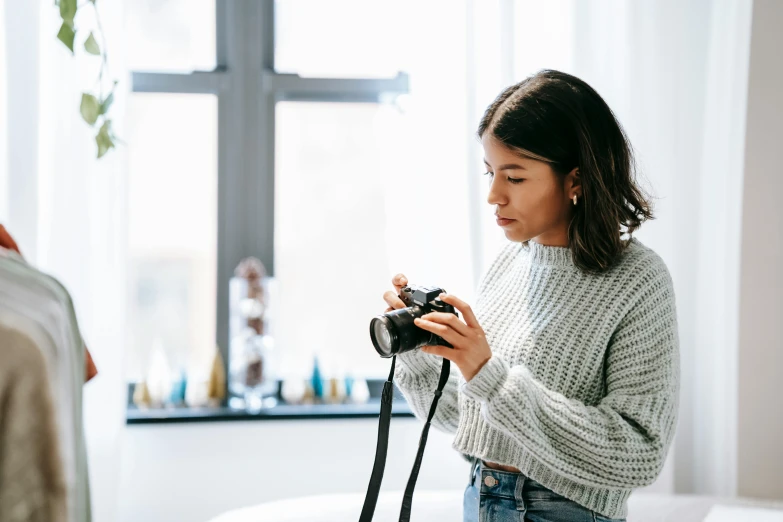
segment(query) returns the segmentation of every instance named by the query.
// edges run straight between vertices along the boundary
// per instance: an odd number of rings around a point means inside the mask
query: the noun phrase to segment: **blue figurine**
[[[352,392],[352,388],[354,380],[352,376],[351,377],[350,375],[345,377],[345,389],[346,397],[350,397]]]
[[[319,366],[318,359],[316,356],[314,359],[314,365],[311,383],[315,399],[323,399],[323,384],[321,376],[321,372]]]
[[[187,381],[186,373],[181,369],[179,378],[173,383],[171,395],[170,399],[171,403],[175,405],[179,405],[185,402],[186,391]]]

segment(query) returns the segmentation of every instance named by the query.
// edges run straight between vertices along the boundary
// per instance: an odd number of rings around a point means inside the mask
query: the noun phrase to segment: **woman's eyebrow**
[[[523,166],[516,164],[506,164],[501,166],[496,170],[527,170]],[[487,167],[490,167],[489,163],[488,163],[485,158],[484,163]]]

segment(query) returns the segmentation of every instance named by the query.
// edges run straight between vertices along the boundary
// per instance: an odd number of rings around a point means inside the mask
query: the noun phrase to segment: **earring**
[[[577,205],[577,201],[578,199],[576,194],[574,194],[573,199],[573,204],[576,205]]]

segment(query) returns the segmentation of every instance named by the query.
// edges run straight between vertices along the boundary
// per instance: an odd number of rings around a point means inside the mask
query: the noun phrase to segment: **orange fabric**
[[[0,224],[0,247],[15,251],[21,255],[18,245],[2,224]],[[97,375],[98,372],[90,353],[85,345],[85,382],[87,382]]]

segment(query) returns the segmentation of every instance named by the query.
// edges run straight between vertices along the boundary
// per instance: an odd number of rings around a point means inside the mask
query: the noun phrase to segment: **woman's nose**
[[[487,202],[492,205],[502,205],[506,203],[506,200],[505,196],[502,192],[499,181],[496,176],[491,182],[490,187],[487,198]]]

